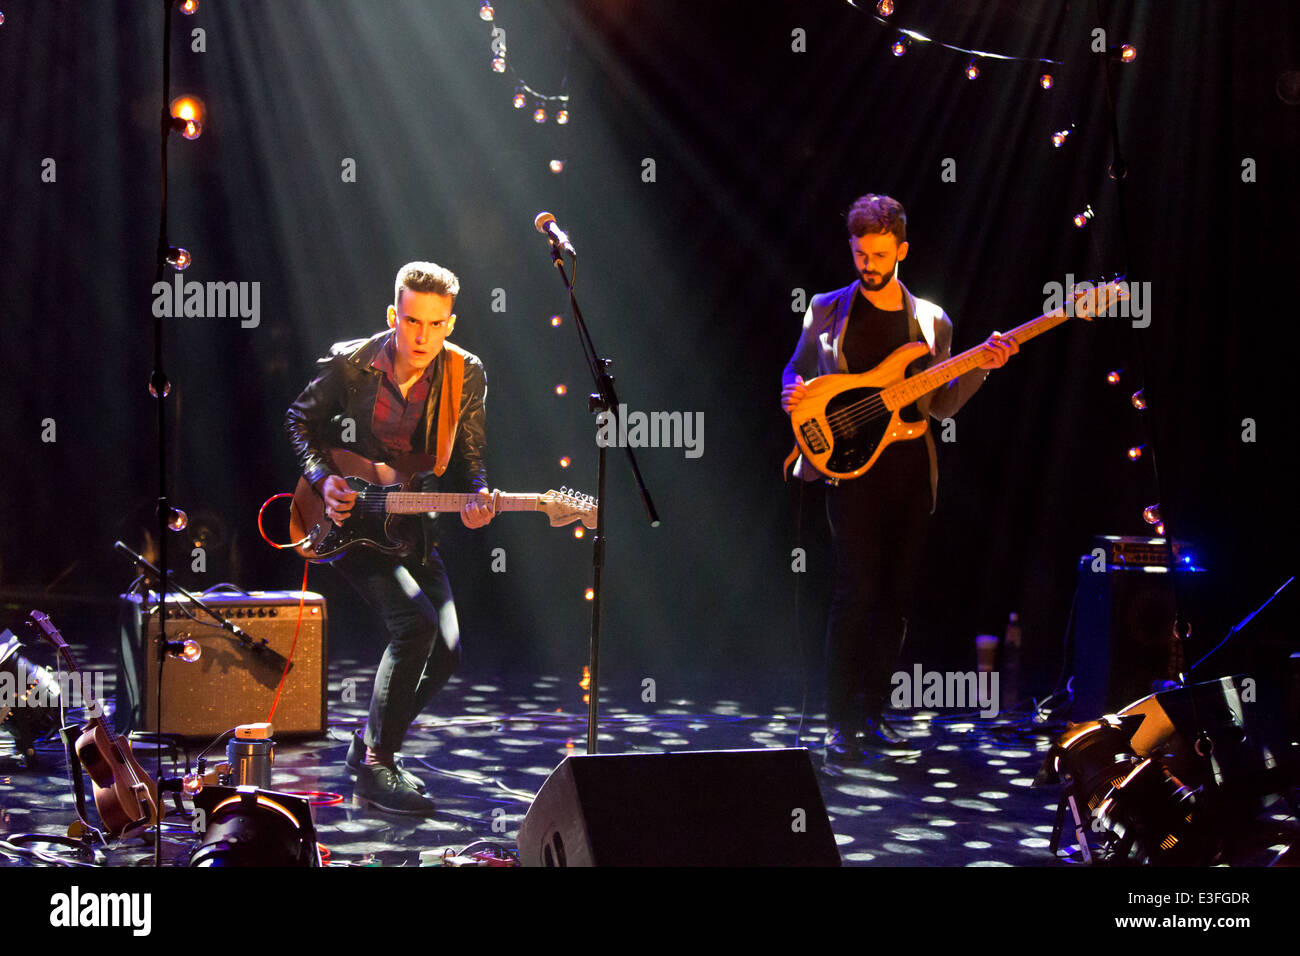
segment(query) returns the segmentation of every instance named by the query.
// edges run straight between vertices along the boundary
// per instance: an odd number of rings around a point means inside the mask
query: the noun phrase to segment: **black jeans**
[[[376,751],[392,753],[399,751],[410,726],[452,674],[460,662],[460,637],[457,616],[445,568],[435,548],[422,566],[418,554],[403,559],[360,547],[333,564],[382,619],[390,638],[376,673],[365,734],[365,745]]]
[[[852,730],[860,729],[864,718],[878,719],[887,698],[905,635],[921,563],[932,500],[929,478],[929,458],[922,438],[892,444],[868,473],[825,489],[835,567],[835,580],[826,636],[827,715],[830,722]]]

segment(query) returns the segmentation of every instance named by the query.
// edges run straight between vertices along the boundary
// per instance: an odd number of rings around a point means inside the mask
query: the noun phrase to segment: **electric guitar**
[[[858,374],[827,374],[808,380],[805,395],[790,414],[798,450],[810,464],[827,477],[843,479],[859,477],[873,466],[889,443],[923,436],[929,421],[904,421],[899,410],[983,363],[988,349],[982,344],[907,378],[906,369],[917,358],[928,353],[928,345],[923,340],[901,346],[870,371]],[[1042,315],[1002,335],[1002,339],[1022,344],[1075,316],[1088,320],[1109,310],[1111,304],[1128,296],[1126,283],[1122,279],[1086,290],[1075,297],[1070,309],[1063,307]]]
[[[153,780],[133,756],[129,742],[116,734],[100,715],[102,709],[86,688],[85,712],[97,714],[88,719],[74,745],[76,756],[92,779],[95,805],[109,837],[114,840],[130,836],[154,824],[158,818],[157,788]],[[57,648],[75,675],[79,669],[65,640],[43,612],[34,609],[29,616],[47,639]]]
[[[476,494],[413,491],[415,474],[432,468],[432,456],[406,455],[390,463],[374,462],[346,449],[331,448],[324,453],[336,473],[344,475],[349,488],[357,493],[352,510],[340,526],[327,516],[324,499],[303,476],[295,489],[290,515],[290,531],[296,552],[310,561],[332,560],[354,546],[367,546],[388,554],[405,555],[414,548],[418,527],[403,516],[434,512],[459,512],[468,502],[481,500]],[[491,493],[493,511],[540,511],[545,513],[555,528],[579,520],[588,528],[596,527],[598,501],[567,488],[540,494]]]

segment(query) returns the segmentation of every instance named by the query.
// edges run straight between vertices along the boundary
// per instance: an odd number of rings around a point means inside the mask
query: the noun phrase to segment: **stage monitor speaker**
[[[292,646],[292,663],[272,721],[275,738],[323,736],[327,725],[326,607],[321,595],[307,591],[301,628],[294,646],[299,600],[298,592],[255,591],[247,594],[221,592],[201,596],[201,600],[245,631],[257,643],[263,642],[280,657],[247,648],[187,599],[168,594],[166,612],[168,641],[194,639],[201,647],[201,657],[192,664],[169,658],[163,671],[162,732],[188,738],[213,738],[240,724],[267,720]],[[158,660],[154,648],[160,625],[156,609],[150,614],[140,595],[130,593],[121,597],[121,650],[115,723],[120,732],[154,733],[156,726]]]
[[[569,756],[548,776],[521,825],[518,838],[521,864],[533,866],[840,866],[841,860],[807,749],[754,750]]]
[[[1184,665],[1182,650],[1174,635],[1174,600],[1171,586],[1176,576],[1180,599],[1191,620],[1202,624],[1206,573],[1203,569],[1188,567],[1174,571],[1108,566],[1106,571],[1093,571],[1091,555],[1080,560],[1074,637],[1072,721],[1092,720],[1169,686]]]

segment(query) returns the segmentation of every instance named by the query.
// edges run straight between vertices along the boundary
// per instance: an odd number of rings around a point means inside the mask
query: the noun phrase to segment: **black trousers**
[[[419,554],[401,559],[360,547],[332,564],[380,616],[390,638],[376,671],[365,735],[365,745],[376,751],[397,753],[411,724],[456,670],[461,657],[459,626],[448,577],[436,549],[432,550],[427,564],[420,564]]]
[[[914,600],[932,504],[928,455],[923,439],[904,441],[887,447],[875,466],[863,476],[826,488],[826,502],[835,566],[835,579],[826,637],[827,714],[829,722],[859,730],[865,718],[877,719],[888,696]]]

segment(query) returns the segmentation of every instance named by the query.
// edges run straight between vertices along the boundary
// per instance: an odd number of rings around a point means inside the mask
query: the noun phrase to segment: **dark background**
[[[782,484],[777,472],[791,439],[778,405],[779,374],[798,337],[792,290],[828,291],[854,279],[842,219],[856,195],[887,192],[907,207],[911,250],[902,278],[953,316],[957,351],[1044,311],[1044,283],[1119,273],[1151,285],[1151,326],[1138,331],[1117,319],[1071,324],[1029,344],[957,417],[957,442],[941,445],[939,507],[930,534],[924,597],[907,652],[930,669],[973,667],[973,635],[1003,632],[1010,610],[1021,613],[1034,694],[1056,685],[1079,559],[1098,533],[1148,534],[1141,508],[1153,502],[1204,568],[1192,648],[1197,657],[1295,571],[1290,402],[1294,332],[1297,110],[1278,94],[1279,74],[1300,68],[1295,3],[900,2],[891,22],[959,47],[1058,60],[1050,92],[1038,88],[1039,63],[984,60],[976,82],[964,78],[967,56],[929,43],[892,57],[896,30],[843,2],[496,2],[512,69],[537,90],[570,93],[571,124],[539,126],[510,104],[516,76],[491,72],[490,30],[473,2],[203,2],[199,14],[174,24],[172,92],[202,95],[210,115],[201,139],[170,142],[169,238],[195,255],[185,279],[261,282],[261,325],[187,317],[166,322],[171,497],[191,515],[190,534],[168,545],[187,570],[191,537],[208,527],[209,573],[180,575],[189,586],[297,587],[302,564],[260,541],[254,521],[260,503],[297,480],[281,417],[331,342],[379,331],[397,267],[419,257],[449,265],[463,280],[453,341],[483,357],[488,373],[489,480],[503,490],[596,489],[587,382],[560,285],[531,219],[550,209],[579,246],[582,307],[631,409],[704,411],[704,456],[644,448],[639,458],[664,523],[649,529],[621,452],[610,457],[604,668],[612,684],[704,682],[724,697],[737,682],[771,680],[799,693],[799,653],[816,663],[831,574],[820,485]],[[157,494],[150,292],[158,214],[161,4],[11,2],[0,30],[0,140],[3,144],[0,305],[6,367],[0,437],[8,454],[0,529],[0,579],[10,617],[37,603],[112,598],[132,576],[110,549],[115,538],[143,545]],[[506,669],[579,675],[586,654],[591,540],[510,514],[472,535],[444,518],[445,545],[473,676]],[[331,569],[313,568],[309,584],[331,598],[333,649],[377,657],[380,639]],[[1088,52],[1099,21],[1111,47],[1134,43],[1137,61],[1111,67],[1119,138],[1128,167],[1123,208],[1107,169],[1113,158],[1105,58]],[[1295,599],[1288,592],[1249,627],[1240,643],[1289,639]],[[808,548],[808,573],[790,572],[795,543]],[[495,547],[506,548],[507,573],[488,572]],[[205,29],[207,52],[191,53],[188,32]],[[1140,415],[1127,400],[1142,385],[1151,405]],[[1082,231],[1070,219],[1088,204],[1097,215]],[[1074,124],[1066,147],[1054,150],[1050,133]],[[341,182],[343,158],[357,160],[357,182]],[[56,159],[57,182],[40,181],[44,158]],[[1245,157],[1257,161],[1257,182],[1241,181]],[[268,531],[287,539],[278,502]],[[41,441],[43,419],[56,420],[57,441]],[[792,30],[806,30],[806,52],[792,51]],[[1257,441],[1242,442],[1243,418],[1256,422]],[[1131,464],[1124,449],[1145,442],[1148,454]],[[945,158],[956,160],[956,182],[940,179]],[[655,159],[656,181],[642,181],[643,159]],[[506,311],[490,310],[496,288],[506,290]]]

